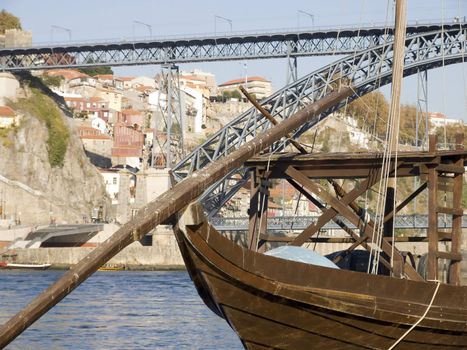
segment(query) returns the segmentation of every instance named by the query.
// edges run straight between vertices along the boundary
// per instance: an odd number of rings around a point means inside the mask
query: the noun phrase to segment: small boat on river
[[[37,270],[43,270],[47,269],[52,265],[50,264],[24,264],[5,262],[0,262],[0,269],[25,269],[32,270],[30,269]]]

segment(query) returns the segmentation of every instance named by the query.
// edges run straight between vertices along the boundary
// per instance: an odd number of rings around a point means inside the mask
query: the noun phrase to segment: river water
[[[77,349],[225,349],[239,350],[243,348],[234,332],[225,321],[214,314],[204,305],[185,271],[152,271],[148,272],[132,271],[98,271],[8,346],[8,350]],[[58,270],[34,271],[0,270],[0,325],[16,313],[44,289],[57,279],[64,272]]]

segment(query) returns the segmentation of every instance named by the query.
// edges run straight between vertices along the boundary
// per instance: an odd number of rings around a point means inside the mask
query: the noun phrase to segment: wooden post
[[[452,214],[452,231],[451,252],[453,255],[458,254],[461,256],[462,232],[462,215],[456,214]],[[453,209],[456,211],[462,211],[462,201],[463,179],[463,173],[454,173],[453,194]],[[449,269],[449,284],[460,285],[461,273],[461,261],[456,260],[452,260]],[[463,134],[456,134],[456,149],[459,150],[463,149]],[[462,157],[459,158],[454,165],[460,168],[464,166]]]
[[[258,218],[259,206],[258,208],[260,188],[256,169],[251,171],[250,182],[251,180],[250,193],[250,204],[248,212],[249,218],[249,228],[248,232],[247,245],[248,249],[255,251],[257,250],[258,235],[258,231],[257,226],[259,221]]]
[[[267,231],[267,220],[268,216],[267,213],[268,209],[269,193],[269,184],[268,173],[262,172],[260,180],[260,192],[259,215],[259,235],[266,235]],[[257,249],[260,253],[265,251],[265,245],[259,242]]]
[[[438,176],[435,163],[428,166],[428,230],[427,234],[429,242],[428,247],[427,276],[427,280],[438,280],[437,254],[438,250],[438,213],[437,209],[438,205],[437,194]],[[429,135],[429,152],[435,152],[437,148],[437,135]]]

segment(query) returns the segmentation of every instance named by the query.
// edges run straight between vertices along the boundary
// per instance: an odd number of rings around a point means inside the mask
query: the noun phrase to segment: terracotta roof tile
[[[15,117],[16,115],[15,111],[11,108],[8,106],[0,106],[0,116],[5,117]]]
[[[236,79],[228,81],[219,85],[220,86],[226,86],[231,85],[240,84],[245,82],[245,78],[238,78],[240,79]],[[270,81],[262,77],[258,76],[250,76],[252,77],[247,77],[247,82],[259,81],[264,82],[270,82]]]

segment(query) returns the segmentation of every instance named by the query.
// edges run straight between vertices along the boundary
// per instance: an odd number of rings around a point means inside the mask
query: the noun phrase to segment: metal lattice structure
[[[152,165],[155,167],[169,168],[181,160],[185,153],[184,148],[183,130],[185,130],[184,113],[182,113],[182,105],[179,81],[179,70],[178,66],[172,65],[164,65],[156,80],[157,80],[159,90],[158,95],[158,102],[153,121],[154,133],[154,141],[152,152]]]
[[[297,111],[324,96],[342,83],[354,86],[355,94],[348,100],[350,101],[391,82],[393,47],[392,43],[374,47],[344,58],[307,75],[273,94],[261,102],[264,108],[279,121],[287,118]],[[272,124],[253,108],[233,120],[190,154],[173,169],[175,180],[179,182],[192,173],[228,154],[258,134],[270,128]],[[427,70],[464,61],[467,31],[461,24],[455,28],[414,35],[406,40],[404,76],[415,74],[420,69]],[[201,198],[209,217],[213,217],[217,212],[247,181],[249,174],[243,167],[231,173],[207,191]],[[304,132],[344,105],[345,101],[308,122],[295,132],[292,138],[297,138]],[[278,151],[288,145],[288,140],[284,139],[272,147],[271,151]]]
[[[393,40],[393,26],[370,25],[366,26],[334,28],[315,28],[311,30],[243,33],[231,33],[227,35],[204,36],[167,39],[131,41],[117,41],[51,44],[40,46],[0,49],[0,70],[5,71],[82,67],[109,65],[113,66],[128,65],[160,64],[211,61],[275,58],[338,54],[347,54],[364,50]],[[465,29],[467,25],[465,21],[461,23],[420,23],[410,24],[407,28],[407,36],[413,36],[432,31],[451,30],[461,27]]]
[[[276,231],[304,230],[312,224],[316,223],[318,216],[279,216],[277,217],[268,217],[267,227],[269,232]],[[249,217],[213,217],[210,222],[219,231],[248,231]],[[424,229],[428,228],[428,215],[399,215],[395,217],[395,229]],[[440,215],[438,219],[438,229],[448,229],[452,227],[452,219],[444,216]],[[322,230],[338,230],[342,228],[335,221],[330,221],[323,226]],[[356,229],[355,226],[339,214],[336,218],[347,225],[346,226],[352,229]],[[467,217],[464,216],[462,226],[467,228]]]

